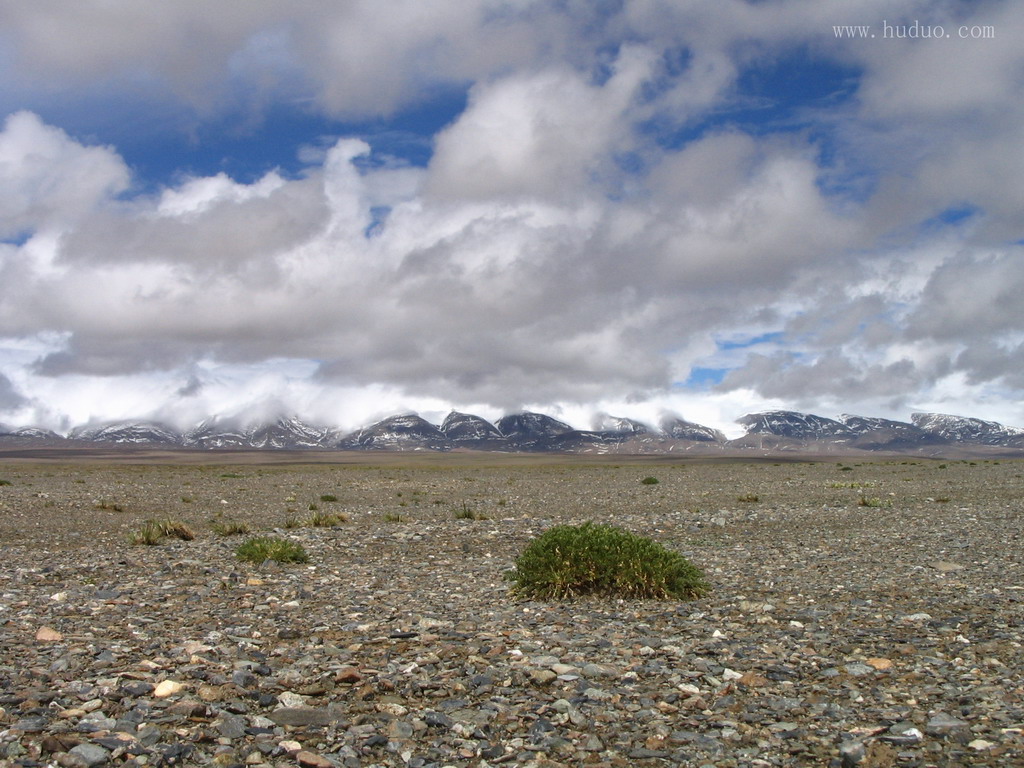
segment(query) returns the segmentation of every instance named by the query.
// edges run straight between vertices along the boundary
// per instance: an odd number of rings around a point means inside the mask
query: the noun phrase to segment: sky
[[[186,427],[208,417],[262,419],[284,414],[351,429],[395,413],[414,411],[437,422],[452,408],[492,418],[524,409],[542,411],[585,429],[606,413],[654,423],[669,413],[739,435],[735,420],[746,413],[782,407],[834,417],[843,412],[908,420],[912,411],[952,412],[1024,427],[1024,4],[1012,0],[393,0],[388,1],[248,0],[244,3],[114,0],[0,0],[0,424],[57,429],[124,419],[155,419]]]

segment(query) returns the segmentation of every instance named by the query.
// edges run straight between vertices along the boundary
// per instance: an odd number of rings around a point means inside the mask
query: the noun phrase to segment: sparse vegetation
[[[333,494],[322,494],[319,498],[321,502],[332,503],[338,501],[338,497]]]
[[[94,504],[94,509],[98,510],[118,512],[124,512],[124,507],[117,503],[104,501],[100,501]]]
[[[873,508],[880,508],[887,505],[883,499],[876,497],[867,497],[861,494],[858,504],[859,506]]]
[[[270,560],[282,563],[304,563],[309,561],[309,556],[303,546],[297,542],[278,537],[268,536],[261,536],[248,539],[236,548],[235,555],[240,560],[257,564]]]
[[[240,521],[222,520],[214,520],[209,524],[213,532],[221,536],[226,536],[243,535],[250,532],[250,527],[245,523]]]
[[[10,486],[14,484],[10,481],[5,479],[0,479],[0,486]]]
[[[306,526],[311,527],[332,527],[346,521],[346,518],[342,515],[333,514],[321,512],[314,512],[306,521]]]
[[[383,518],[384,522],[395,523],[406,522],[407,518],[401,514],[397,513],[384,513]]]
[[[755,503],[759,501],[759,495],[750,493],[737,497],[737,501],[744,503]]]
[[[506,574],[518,596],[535,599],[566,599],[589,594],[611,597],[667,599],[671,598],[688,599],[701,596],[709,589],[701,571],[682,556],[649,539],[638,536],[615,526],[588,522],[578,526],[566,525],[555,526],[533,540],[516,560],[514,569]]]
[[[647,485],[651,485],[658,484],[659,480],[652,476],[647,476],[641,480],[641,484]]]
[[[174,520],[155,520],[151,519],[144,522],[140,529],[133,533],[130,537],[131,543],[137,545],[158,545],[166,538],[174,538],[185,541],[190,541],[195,538],[195,534],[191,528],[182,522]]]
[[[242,474],[234,472],[227,472],[220,475],[221,478],[234,479],[244,478]]]
[[[454,512],[454,518],[457,520],[485,520],[490,518],[484,513],[475,511],[464,502],[462,504],[462,508]]]

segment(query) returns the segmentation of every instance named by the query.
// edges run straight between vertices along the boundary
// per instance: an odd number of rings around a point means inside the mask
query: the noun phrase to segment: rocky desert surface
[[[915,460],[794,462],[682,461],[677,459],[303,454],[79,454],[0,459],[0,766],[545,766],[1024,766],[1024,573],[1020,534],[1024,507],[1024,462]],[[704,570],[713,589],[693,602],[583,600],[551,603],[516,600],[503,576],[531,539],[554,524],[611,522],[679,551]],[[297,541],[310,555],[308,564],[243,563],[233,553],[247,535],[222,535],[228,522]],[[144,546],[129,541],[148,519],[180,521],[195,531],[195,538]],[[310,525],[314,513],[345,518],[329,525]]]

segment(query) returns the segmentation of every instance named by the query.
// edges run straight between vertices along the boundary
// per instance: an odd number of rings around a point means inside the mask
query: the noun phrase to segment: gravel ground
[[[1020,560],[1024,462],[756,463],[451,457],[367,457],[338,464],[61,462],[0,462],[0,740],[0,766],[64,765],[373,766],[1024,766],[1024,569]],[[553,524],[588,520],[615,523],[680,551],[706,572],[712,591],[694,602],[630,601],[523,602],[511,598],[503,574],[530,539]],[[312,558],[306,565],[248,565],[235,560],[234,549],[245,537],[216,535],[210,521],[235,522],[300,541]],[[127,542],[148,518],[181,520],[196,530],[196,539],[146,547]],[[299,527],[315,510],[348,518],[332,527]]]

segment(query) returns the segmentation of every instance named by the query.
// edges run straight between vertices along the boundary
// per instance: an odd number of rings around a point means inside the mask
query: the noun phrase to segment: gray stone
[[[934,736],[939,736],[949,734],[950,732],[969,729],[969,723],[943,712],[939,712],[932,716],[929,720],[925,727],[925,733]]]
[[[71,754],[73,754],[82,759],[89,768],[104,764],[109,760],[110,752],[102,747],[94,744],[85,743],[76,746],[69,750]]]
[[[275,724],[280,725],[292,726],[327,725],[333,720],[327,709],[308,707],[284,707],[272,711],[268,716]]]

